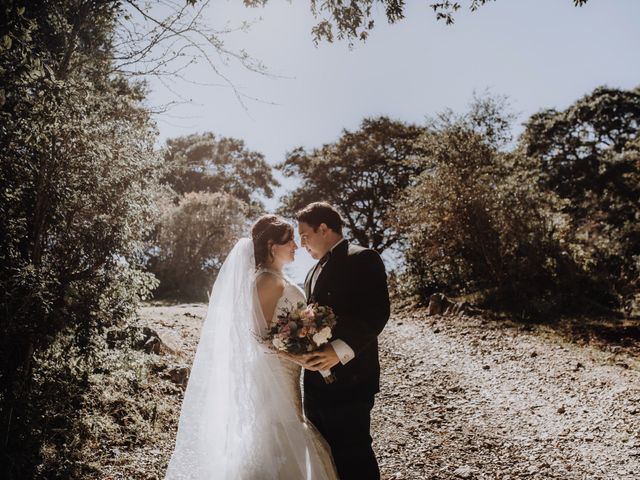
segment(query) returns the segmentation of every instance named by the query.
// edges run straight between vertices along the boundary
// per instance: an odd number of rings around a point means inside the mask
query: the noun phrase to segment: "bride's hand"
[[[289,352],[278,351],[277,354],[281,357],[293,362],[301,366],[304,366],[305,360],[304,355],[299,355],[288,353]]]

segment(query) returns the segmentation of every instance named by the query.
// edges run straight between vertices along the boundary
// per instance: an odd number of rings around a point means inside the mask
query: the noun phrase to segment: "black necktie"
[[[331,250],[329,250],[319,261],[320,267],[324,267],[324,266],[327,262],[329,259],[331,255]]]
[[[314,270],[311,280],[310,285],[311,293],[315,289],[315,285],[320,274],[320,270],[322,269],[329,259],[331,255],[331,249],[319,260],[318,264]]]

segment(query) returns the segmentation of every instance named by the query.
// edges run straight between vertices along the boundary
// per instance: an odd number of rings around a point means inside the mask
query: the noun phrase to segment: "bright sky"
[[[270,165],[283,161],[287,152],[298,146],[312,148],[337,140],[343,129],[356,130],[364,117],[382,115],[416,124],[446,108],[464,112],[475,90],[508,96],[521,121],[542,108],[564,108],[599,85],[629,89],[640,84],[640,0],[590,0],[584,8],[574,8],[572,0],[498,0],[473,13],[461,9],[452,27],[436,20],[427,0],[407,2],[406,19],[394,25],[387,25],[382,9],[375,15],[377,25],[366,43],[357,43],[351,51],[345,42],[314,46],[310,32],[314,22],[307,0],[270,0],[266,8],[246,9],[239,0],[213,1],[207,13],[208,23],[215,28],[238,25],[241,21],[263,18],[246,33],[240,32],[223,36],[228,49],[243,49],[263,62],[276,77],[264,77],[232,65],[220,68],[244,94],[269,103],[247,100],[246,111],[229,88],[176,83],[171,92],[156,81],[151,82],[150,104],[159,105],[175,99],[176,93],[192,101],[157,117],[161,141],[171,137],[206,131],[243,139],[249,148],[263,153]],[[206,65],[194,65],[185,75],[198,82],[222,83]],[[299,282],[314,261],[302,250],[289,274]],[[277,199],[267,202],[269,209],[277,206]]]

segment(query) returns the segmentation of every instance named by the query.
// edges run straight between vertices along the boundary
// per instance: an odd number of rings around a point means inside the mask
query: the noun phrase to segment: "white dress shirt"
[[[331,342],[331,345],[336,353],[341,363],[345,364],[355,357],[355,354],[352,348],[342,340],[336,339]],[[323,267],[322,265],[318,265],[313,275],[311,282],[311,291],[313,291],[316,282],[321,272]],[[341,243],[346,241],[346,239],[342,238],[331,247],[330,249],[331,253]]]

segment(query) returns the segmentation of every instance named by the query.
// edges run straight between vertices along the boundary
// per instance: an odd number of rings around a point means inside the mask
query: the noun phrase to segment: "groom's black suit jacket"
[[[305,281],[305,289],[308,302],[331,306],[338,319],[331,339],[341,339],[353,349],[356,356],[344,365],[339,363],[331,369],[337,380],[329,385],[325,383],[319,372],[304,370],[304,399],[329,403],[335,400],[343,402],[346,396],[355,400],[372,398],[379,390],[379,382],[380,372],[377,337],[384,327],[390,315],[390,305],[385,267],[377,251],[350,244],[345,241],[335,246],[317,279],[313,291],[309,290],[315,267],[309,272]]]

